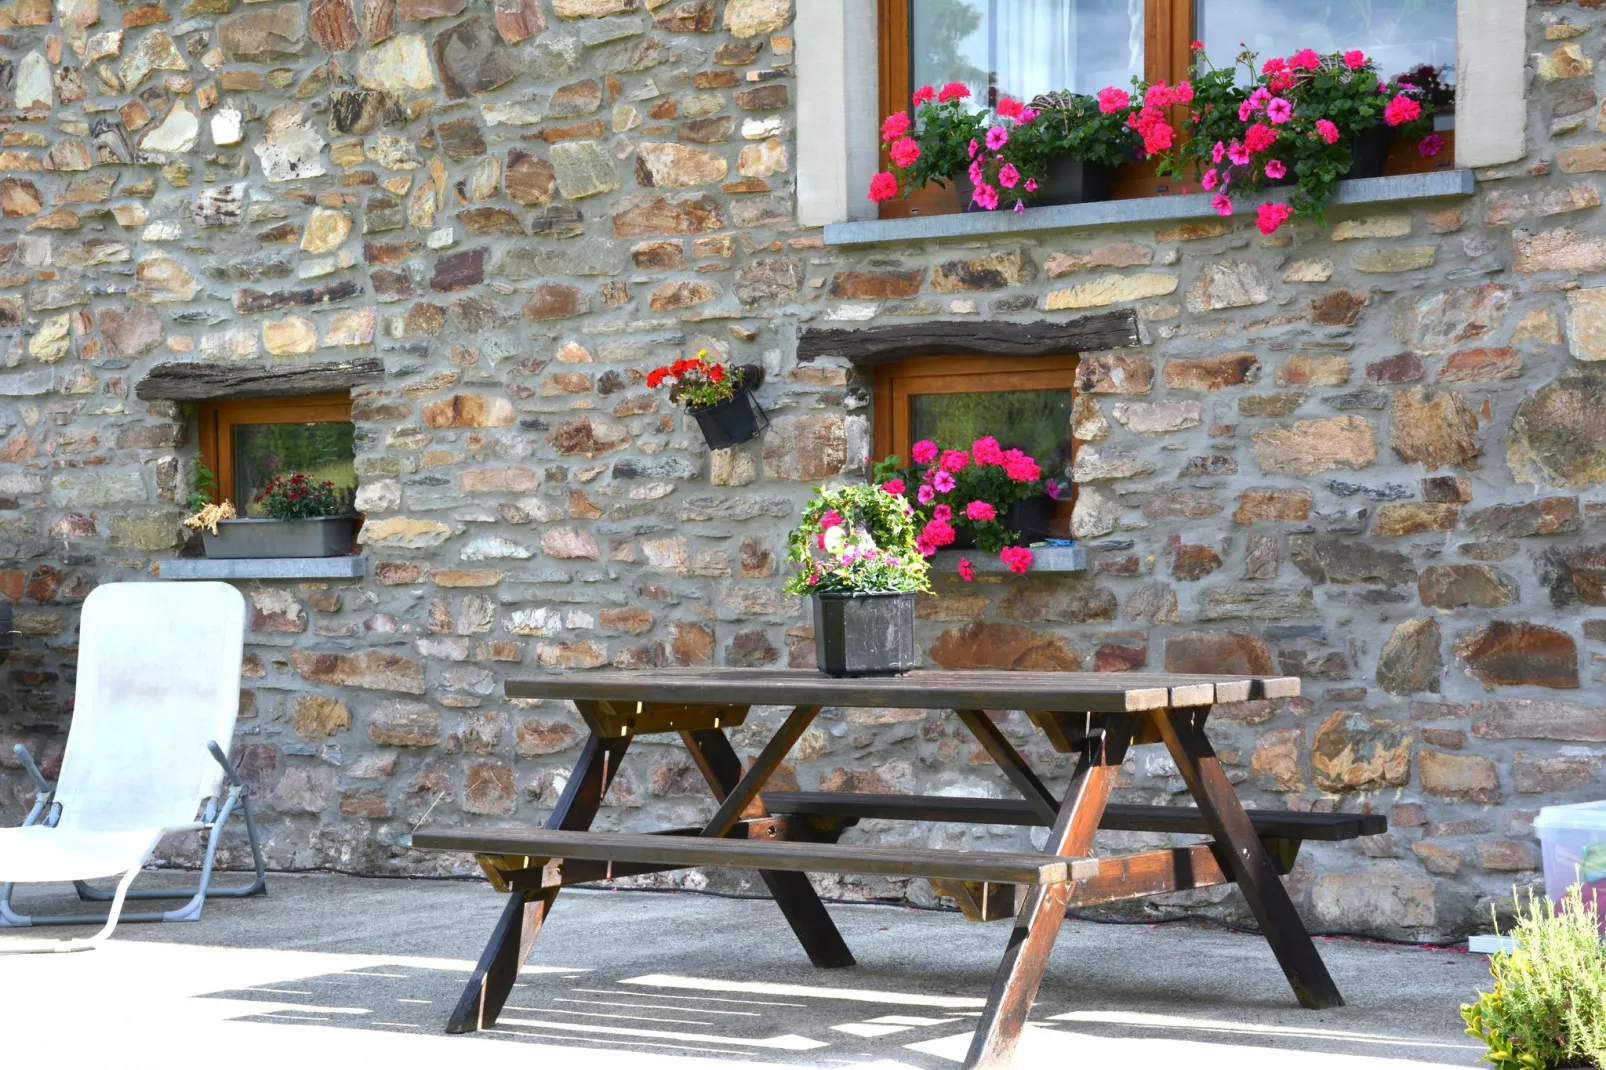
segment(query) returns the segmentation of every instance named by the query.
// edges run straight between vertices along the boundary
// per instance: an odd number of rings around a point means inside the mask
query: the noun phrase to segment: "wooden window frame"
[[[200,458],[212,471],[216,479],[218,500],[232,501],[244,516],[245,508],[236,495],[232,445],[234,426],[241,424],[352,422],[352,405],[349,393],[326,394],[267,398],[210,400],[198,403],[198,437]]]
[[[1006,357],[943,355],[909,357],[875,366],[872,396],[872,443],[875,462],[894,453],[908,461],[911,443],[911,397],[922,395],[1066,389],[1075,397],[1079,354],[1039,357]],[[1067,539],[1077,490],[1073,482],[1069,492],[1056,503],[1053,535]],[[1072,465],[1079,445],[1067,426]]]
[[[1149,82],[1163,81],[1172,85],[1188,76],[1195,19],[1195,0],[1145,0],[1145,36],[1144,79]],[[877,0],[880,32],[880,116],[909,108],[914,88],[912,72],[912,9],[917,0]],[[1117,172],[1111,199],[1133,199],[1183,193],[1174,181],[1158,177],[1153,161],[1124,164]],[[881,202],[880,218],[946,214],[960,210],[952,189],[933,186],[911,192],[907,198]],[[1434,158],[1420,158],[1413,145],[1397,144],[1391,148],[1385,173],[1391,175],[1429,172],[1454,167],[1455,131],[1444,131],[1445,148]],[[1186,118],[1185,106],[1174,107],[1171,121],[1179,126]]]

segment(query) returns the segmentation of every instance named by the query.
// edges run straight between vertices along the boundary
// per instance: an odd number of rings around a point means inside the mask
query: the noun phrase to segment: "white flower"
[[[824,550],[833,555],[840,554],[846,543],[846,534],[841,526],[834,526],[824,531]]]

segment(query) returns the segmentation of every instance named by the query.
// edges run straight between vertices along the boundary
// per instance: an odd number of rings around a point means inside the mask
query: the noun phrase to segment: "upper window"
[[[317,481],[329,480],[350,506],[357,484],[355,465],[355,434],[349,395],[341,394],[202,402],[199,413],[200,458],[215,473],[219,498],[232,501],[242,516],[252,517],[266,515],[255,499],[274,477],[302,473]]]
[[[1392,147],[1387,174],[1453,167],[1453,103],[1457,0],[879,0],[883,116],[908,107],[915,86],[962,82],[970,87],[976,107],[986,107],[1005,95],[1025,102],[1045,92],[1095,93],[1105,86],[1127,87],[1133,77],[1173,84],[1188,77],[1192,41],[1202,41],[1213,64],[1227,68],[1246,45],[1265,59],[1308,47],[1320,52],[1359,49],[1369,54],[1387,77],[1414,75],[1439,98],[1434,123],[1447,148],[1429,159],[1402,142]],[[1174,192],[1173,185],[1155,175],[1153,163],[1135,162],[1120,169],[1115,179],[1114,197],[1144,197]],[[881,215],[932,214],[958,210],[954,196],[934,190],[882,203]]]

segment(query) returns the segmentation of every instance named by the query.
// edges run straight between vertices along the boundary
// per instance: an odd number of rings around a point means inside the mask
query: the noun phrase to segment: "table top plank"
[[[1023,709],[1058,712],[1122,713],[1262,698],[1294,697],[1300,693],[1298,678],[1154,673],[1090,673],[922,670],[898,677],[835,678],[807,669],[680,668],[631,671],[612,670],[552,673],[507,681],[505,691],[510,699],[552,699],[684,703],[720,703],[950,709],[954,708]]]

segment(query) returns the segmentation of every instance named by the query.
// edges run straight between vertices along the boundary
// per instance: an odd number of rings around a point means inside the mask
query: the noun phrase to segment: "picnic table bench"
[[[975,921],[1014,917],[1014,926],[964,1066],[1007,1067],[1067,909],[1229,883],[1237,884],[1301,1005],[1320,1010],[1343,1002],[1282,884],[1302,841],[1347,839],[1387,831],[1382,816],[1244,810],[1204,732],[1213,704],[1299,695],[1297,678],[1148,674],[922,671],[899,677],[837,679],[813,671],[712,668],[556,674],[506,683],[509,698],[569,699],[590,729],[579,758],[544,828],[423,829],[412,836],[415,847],[473,853],[496,889],[510,896],[446,1029],[457,1034],[493,1026],[562,887],[681,868],[707,866],[756,869],[815,967],[850,967],[855,961],[805,874],[819,872],[927,878]],[[952,709],[1019,794],[1019,800],[830,792],[765,792],[770,777],[824,707]],[[719,804],[705,826],[635,834],[589,829],[632,738],[677,732]],[[859,820],[871,819],[1048,827],[1041,852],[1007,852],[844,845],[838,839]],[[1192,807],[1108,805],[1111,788],[1130,745],[1164,743],[1196,805]],[[986,711],[1022,709],[1056,749],[1075,756],[1076,765],[1062,797],[1050,791]],[[752,705],[794,707],[745,772],[724,731],[743,723]],[[1209,836],[1203,843],[1095,858],[1090,853],[1098,828]]]

